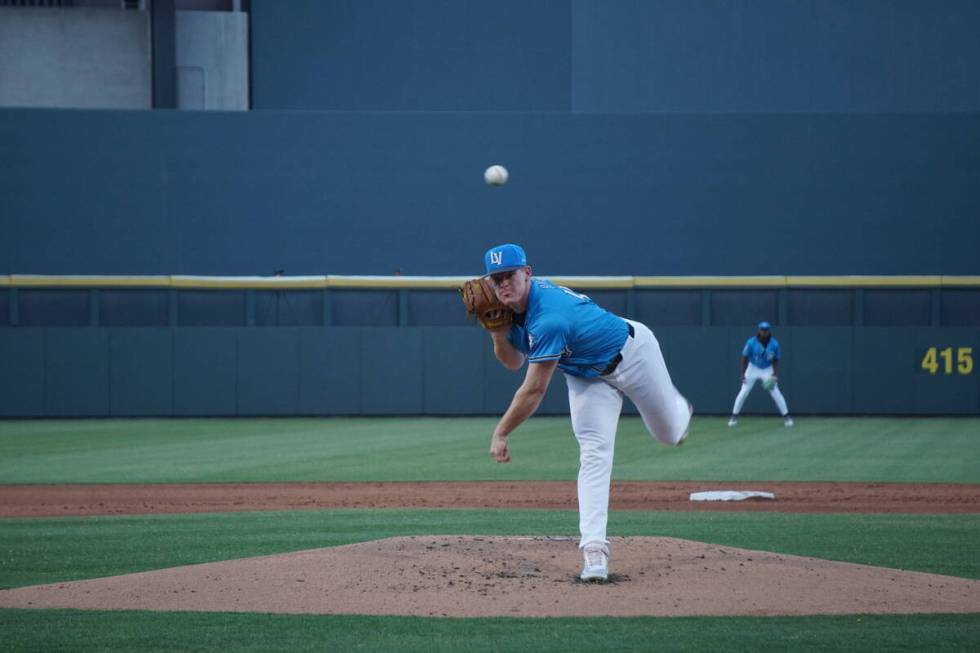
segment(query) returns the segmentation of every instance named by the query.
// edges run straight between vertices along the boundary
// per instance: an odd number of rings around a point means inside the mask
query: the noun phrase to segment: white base
[[[740,491],[723,490],[719,491],[711,491],[695,492],[690,494],[690,501],[739,501],[751,498],[775,499],[775,495],[771,492],[757,491]]]

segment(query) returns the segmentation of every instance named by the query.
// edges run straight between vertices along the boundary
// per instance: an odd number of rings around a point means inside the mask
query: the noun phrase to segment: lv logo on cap
[[[492,264],[498,265],[502,264],[502,251],[494,251],[490,253],[490,259]]]

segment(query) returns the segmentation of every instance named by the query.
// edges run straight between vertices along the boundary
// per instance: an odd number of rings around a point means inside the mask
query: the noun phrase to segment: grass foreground
[[[4,634],[4,650],[79,653],[91,651],[337,651],[466,652],[529,651],[541,652],[596,651],[643,651],[688,652],[731,651],[904,651],[915,652],[976,651],[980,645],[980,615],[863,615],[802,617],[648,618],[497,618],[463,619],[396,617],[194,613],[109,612],[58,610],[0,610],[0,627]]]
[[[492,463],[487,451],[494,418],[475,418],[301,418],[0,421],[0,483],[108,483],[480,480],[552,480],[575,479],[579,454],[567,417],[534,417],[512,434],[510,446],[514,461],[506,465]],[[728,428],[723,417],[696,417],[686,446],[672,449],[653,442],[638,417],[623,417],[617,437],[613,478],[620,480],[744,480],[980,483],[980,418],[798,418],[795,428],[784,428],[779,418],[741,418],[736,428]]]
[[[862,615],[801,617],[484,619],[58,610],[0,610],[0,651],[468,651],[861,651],[980,651],[980,605],[977,613],[964,615]],[[577,471],[577,449],[566,418],[534,418],[513,434],[511,465],[494,465],[487,454],[491,418],[224,419],[0,421],[0,484],[441,480],[571,480]],[[0,522],[0,588],[73,580],[352,543],[400,535],[575,535],[578,517],[573,511],[511,510],[308,510],[279,512],[5,519]],[[674,450],[652,442],[637,418],[623,418],[617,438],[615,480],[819,481],[980,483],[980,419],[803,418],[786,430],[778,419],[748,417],[730,430],[724,418],[698,417],[687,445]],[[668,536],[739,547],[980,579],[980,514],[805,514],[750,512],[612,512],[609,534]]]

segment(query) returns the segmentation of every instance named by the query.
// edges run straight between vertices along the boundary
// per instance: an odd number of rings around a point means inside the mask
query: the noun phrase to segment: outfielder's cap
[[[485,263],[486,275],[518,269],[527,266],[527,258],[523,249],[519,245],[507,243],[491,248],[485,254]]]
[[[770,330],[771,328],[771,324],[767,321],[763,321],[758,324],[758,329],[761,330]]]

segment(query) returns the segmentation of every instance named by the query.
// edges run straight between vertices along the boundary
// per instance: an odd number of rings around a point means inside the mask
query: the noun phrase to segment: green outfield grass
[[[577,467],[577,449],[566,418],[534,418],[513,435],[511,465],[494,465],[487,454],[491,418],[336,419],[249,419],[0,421],[0,483],[282,482],[287,481],[574,479]],[[433,651],[760,651],[764,650],[955,651],[980,650],[980,614],[764,618],[437,619],[291,615],[0,610],[0,651],[266,651],[270,650]],[[0,588],[73,580],[196,563],[294,551],[410,534],[575,535],[578,515],[569,511],[439,510],[313,510],[280,512],[15,519],[0,520]],[[745,418],[732,430],[723,418],[697,418],[687,445],[673,450],[652,442],[636,417],[622,420],[614,478],[643,480],[812,480],[980,483],[980,419],[801,418],[791,430],[774,418]],[[980,514],[957,515],[613,512],[609,532],[616,535],[663,535],[748,548],[980,579]]]
[[[343,481],[412,480],[542,480],[575,478],[577,467],[577,448],[567,418],[532,418],[511,436],[512,464],[492,464],[487,453],[492,418],[391,418],[0,421],[0,483],[96,483]],[[676,450],[651,441],[637,417],[624,417],[619,430],[614,478],[625,480],[800,480],[980,483],[980,418],[799,418],[795,427],[787,429],[775,418],[742,418],[738,426],[730,429],[722,417],[695,418],[689,442]]]
[[[438,619],[394,617],[176,613],[0,610],[4,651],[88,652],[93,651],[186,651],[360,651],[438,653],[520,651],[567,653],[574,651],[656,651],[660,652],[777,651],[822,651],[955,652],[976,651],[980,645],[980,619],[975,615],[871,615],[789,618],[690,618]]]

